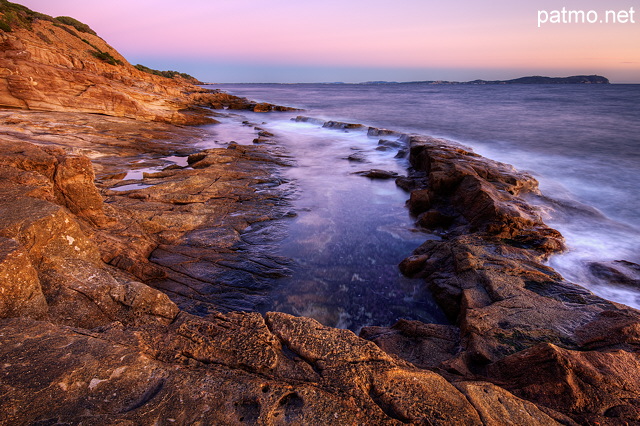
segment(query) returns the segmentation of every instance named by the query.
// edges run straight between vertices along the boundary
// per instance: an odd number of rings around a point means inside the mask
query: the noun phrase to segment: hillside
[[[156,71],[140,65],[133,66],[120,54],[92,30],[89,26],[69,17],[54,18],[31,10],[23,6],[2,0],[0,4],[0,107],[18,108],[32,110],[96,113],[118,117],[123,117],[146,121],[156,121],[177,124],[201,124],[215,121],[209,117],[209,111],[199,107],[245,109],[264,112],[274,109],[287,109],[267,104],[261,104],[196,86],[197,81],[190,76],[173,71]]]
[[[1,1],[0,33],[0,106],[37,110],[87,112],[152,121],[170,122],[180,124],[207,122],[206,118],[192,110],[190,94],[202,90],[182,78],[170,79],[143,72],[134,67],[121,55],[87,26],[69,18],[51,18],[10,2]]]

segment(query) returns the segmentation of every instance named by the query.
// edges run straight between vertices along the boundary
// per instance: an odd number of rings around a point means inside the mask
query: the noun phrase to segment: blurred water
[[[534,85],[440,86],[413,84],[391,85],[357,85],[323,84],[279,85],[247,84],[214,86],[232,93],[258,100],[306,108],[305,115],[332,120],[340,120],[447,138],[469,146],[482,155],[515,165],[518,169],[530,171],[540,182],[545,198],[534,200],[546,207],[546,222],[560,231],[566,237],[569,249],[566,253],[552,257],[549,263],[567,278],[588,287],[597,294],[631,306],[640,307],[640,296],[637,290],[606,287],[588,272],[588,263],[596,261],[623,260],[640,263],[640,198],[636,189],[640,176],[640,85]]]

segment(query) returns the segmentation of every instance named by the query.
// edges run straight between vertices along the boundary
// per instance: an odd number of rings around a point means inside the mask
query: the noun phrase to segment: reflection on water
[[[469,146],[482,155],[514,165],[521,170],[530,170],[540,181],[543,194],[556,200],[546,222],[566,236],[569,252],[552,258],[551,264],[568,279],[583,285],[603,297],[640,308],[640,290],[612,288],[588,272],[588,263],[616,259],[640,264],[640,199],[637,188],[640,177],[640,85],[464,85],[460,86],[408,84],[388,85],[303,84],[299,85],[223,85],[218,88],[266,102],[281,103],[308,109],[307,115],[357,122],[404,131],[448,138]],[[602,213],[598,216],[584,214],[593,209]]]
[[[367,137],[363,131],[345,131],[324,129],[317,125],[280,120],[269,123],[265,128],[277,134],[298,164],[285,172],[288,178],[296,183],[297,195],[292,202],[297,215],[288,225],[288,237],[280,243],[279,254],[293,259],[293,276],[279,280],[271,294],[270,302],[261,307],[262,311],[276,310],[312,317],[327,325],[357,330],[366,325],[391,325],[400,318],[415,319],[430,322],[442,322],[446,321],[420,279],[414,280],[402,277],[397,264],[428,238],[436,238],[413,229],[413,221],[404,206],[407,196],[393,181],[371,180],[352,173],[375,168],[403,173],[407,163],[394,158],[396,151],[377,151],[378,139]],[[346,160],[354,151],[360,154],[357,162]]]

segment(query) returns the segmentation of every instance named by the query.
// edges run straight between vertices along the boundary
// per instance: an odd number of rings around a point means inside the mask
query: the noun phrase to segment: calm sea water
[[[631,306],[640,307],[640,290],[607,286],[588,273],[588,262],[620,260],[640,263],[640,197],[636,188],[640,179],[640,85],[540,85],[436,86],[415,84],[385,85],[300,84],[289,85],[242,84],[214,86],[229,92],[257,100],[305,108],[304,115],[330,120],[339,120],[446,138],[469,146],[482,155],[515,165],[518,169],[530,171],[540,182],[544,198],[532,200],[545,208],[547,223],[561,231],[567,240],[569,251],[552,258],[549,263],[568,279],[583,285],[600,295]],[[267,120],[276,121],[294,139],[299,128],[291,127],[271,115]]]

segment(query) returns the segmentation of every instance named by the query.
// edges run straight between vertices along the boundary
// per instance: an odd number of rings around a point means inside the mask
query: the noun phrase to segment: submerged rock
[[[365,127],[361,124],[354,123],[350,123],[335,121],[328,121],[324,123],[322,127],[326,128],[339,129],[357,129]]]
[[[362,153],[361,152],[357,152],[352,154],[351,154],[345,158],[347,160],[352,162],[356,162],[363,163],[367,162],[366,156]]]
[[[630,262],[622,260],[616,260],[618,261],[604,262],[593,262],[588,265],[591,274],[608,285],[638,288],[640,288],[640,265]]]
[[[377,169],[370,169],[372,170],[355,172],[352,174],[355,174],[372,179],[394,179],[398,177],[398,173],[394,172]]]

